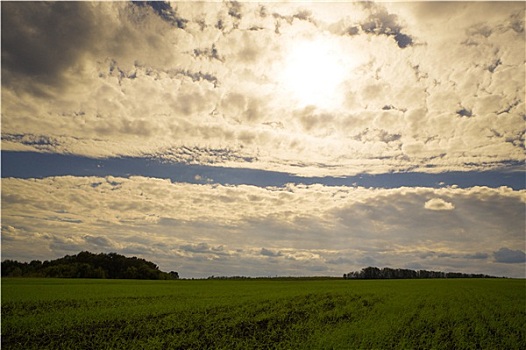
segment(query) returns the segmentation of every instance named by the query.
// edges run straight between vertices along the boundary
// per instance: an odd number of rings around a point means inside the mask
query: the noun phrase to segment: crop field
[[[304,279],[138,281],[133,280],[38,279],[2,279],[2,349],[394,349],[526,349],[526,280],[502,279],[374,280]]]

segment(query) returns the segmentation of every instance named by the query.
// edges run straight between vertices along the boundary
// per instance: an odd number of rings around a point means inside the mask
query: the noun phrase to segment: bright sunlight
[[[341,101],[340,85],[344,82],[348,71],[356,65],[352,58],[344,55],[338,42],[330,41],[320,37],[312,40],[299,40],[292,45],[286,54],[283,69],[280,75],[279,79],[287,95],[291,97],[295,102],[301,106],[313,105],[320,108],[329,108],[337,106]]]

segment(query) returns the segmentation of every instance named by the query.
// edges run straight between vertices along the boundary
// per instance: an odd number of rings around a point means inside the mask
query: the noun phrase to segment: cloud
[[[261,255],[269,257],[276,257],[283,256],[283,254],[279,251],[275,252],[271,250],[264,248],[262,248],[261,251]]]
[[[497,251],[493,252],[494,257],[496,262],[503,263],[511,264],[518,263],[525,263],[526,261],[526,255],[524,251],[520,250],[513,250],[508,248],[502,247],[504,248],[501,248]]]
[[[221,255],[224,253],[226,253],[223,246],[217,246],[213,247],[206,243],[198,243],[196,244],[190,244],[182,245],[179,247],[182,251],[191,253],[204,254],[212,254],[216,255],[217,254]]]
[[[38,2],[29,7],[19,3],[8,3],[2,4],[2,86],[19,86],[24,83],[24,88],[33,89],[33,93],[46,94],[42,85],[60,86],[64,85],[64,76],[68,69],[72,69],[81,58],[86,50],[90,50],[95,46],[97,36],[101,34],[99,29],[94,25],[95,14],[89,5],[82,3],[52,3]]]
[[[193,163],[290,172],[302,176],[346,176],[362,173],[470,171],[496,169],[524,159],[524,3],[479,3],[274,3],[264,4],[229,2],[140,3],[118,2],[71,3],[7,2],[2,4],[2,149],[10,150],[32,150],[99,157],[120,156],[156,156],[165,160],[184,161],[188,149]],[[328,43],[339,83],[334,95],[339,99],[337,103],[319,103],[308,108],[293,101],[284,81],[291,48],[298,43]],[[306,68],[302,76],[312,78],[312,69]]]
[[[385,35],[393,38],[401,49],[405,48],[413,44],[413,38],[409,35],[402,33],[403,29],[396,14],[389,13],[386,8],[385,8],[380,5],[371,2],[369,3],[363,3],[365,8],[371,13],[367,19],[358,25],[365,34],[381,35]],[[353,35],[359,34],[356,26],[351,26],[347,31],[348,34]]]
[[[489,254],[481,252],[476,252],[478,253],[470,254],[466,255],[465,258],[470,259],[478,259],[483,260],[488,259],[489,255]]]
[[[109,248],[113,247],[115,244],[111,241],[105,237],[101,236],[95,236],[86,235],[84,238],[86,242],[93,245],[94,246],[108,249]]]
[[[495,262],[517,259],[514,251],[524,246],[524,208],[526,192],[502,188],[473,187],[465,189],[445,187],[439,189],[425,188],[371,189],[359,187],[330,187],[319,185],[288,185],[283,187],[227,186],[215,184],[172,183],[168,180],[140,177],[123,178],[73,177],[66,176],[40,179],[23,179],[6,178],[2,180],[2,252],[4,258],[25,259],[48,259],[82,250],[129,253],[153,260],[164,269],[180,271],[185,276],[199,276],[235,274],[266,275],[308,275],[309,271],[323,268],[323,274],[338,276],[345,272],[358,269],[371,262],[378,265],[402,266],[409,261],[425,265],[427,269],[503,274],[511,276],[524,276],[519,264],[495,264],[486,252],[494,252]],[[440,198],[449,203],[455,203],[455,210],[444,211],[439,215],[421,205],[430,198]],[[501,250],[501,242],[507,242],[508,250]]]
[[[88,61],[102,59],[97,55],[107,55],[118,60],[123,59],[131,50],[135,51],[136,59],[151,58],[149,50],[160,47],[162,38],[148,36],[141,32],[141,26],[146,23],[153,24],[152,19],[145,15],[141,21],[133,10],[131,4],[107,4],[67,2],[49,3],[38,2],[30,4],[16,3],[3,4],[2,67],[3,87],[13,87],[53,98],[59,97],[54,92],[65,93],[65,88],[76,82],[76,77],[89,78],[81,84],[92,83],[93,79],[87,75],[91,67]],[[153,25],[148,29],[161,30],[162,25]],[[159,57],[167,57],[160,53]]]
[[[187,20],[178,16],[176,9],[172,7],[170,3],[162,1],[133,1],[132,4],[139,6],[148,6],[152,8],[156,14],[158,14],[162,19],[178,28],[183,29],[186,27]]]
[[[437,211],[447,211],[452,210],[455,208],[453,204],[449,202],[447,202],[440,198],[434,198],[425,202],[424,208],[425,207],[427,209]]]
[[[215,45],[216,44],[212,44],[211,49],[207,48],[203,49],[198,48],[194,49],[193,54],[197,57],[203,57],[209,59],[215,59],[221,61],[225,60],[220,55]]]

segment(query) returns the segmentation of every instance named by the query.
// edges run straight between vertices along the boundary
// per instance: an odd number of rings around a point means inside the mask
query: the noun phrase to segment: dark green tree
[[[85,251],[75,255],[67,255],[61,258],[55,260],[42,262],[35,260],[28,263],[11,260],[6,260],[2,262],[1,267],[2,276],[7,277],[46,277],[69,278],[99,278],[122,279],[175,279],[179,278],[178,273],[174,271],[167,273],[159,270],[158,266],[152,262],[136,257],[127,257],[114,253],[104,254],[106,253],[95,254]]]

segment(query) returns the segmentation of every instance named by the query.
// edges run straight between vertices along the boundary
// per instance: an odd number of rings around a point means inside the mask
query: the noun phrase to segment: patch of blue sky
[[[480,186],[495,187],[506,186],[518,191],[526,188],[526,174],[520,164],[514,164],[502,170],[435,173],[407,172],[380,174],[362,174],[344,177],[302,177],[282,172],[268,171],[252,169],[162,162],[156,159],[130,157],[97,159],[80,156],[31,152],[19,152],[1,151],[2,178],[43,178],[53,176],[95,176],[104,177],[108,176],[121,177],[139,176],[168,179],[174,182],[197,183],[212,183],[234,185],[252,185],[262,187],[274,186],[281,187],[288,183],[305,184],[322,184],[328,186],[357,186],[374,188],[429,187],[435,188],[455,185],[461,188]]]

